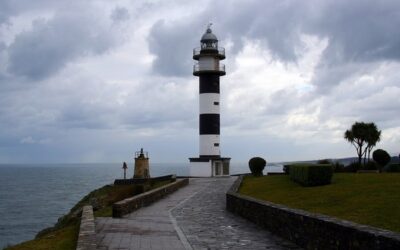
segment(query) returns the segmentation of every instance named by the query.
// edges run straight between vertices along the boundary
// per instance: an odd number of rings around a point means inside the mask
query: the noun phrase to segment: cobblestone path
[[[193,182],[199,182],[203,188],[189,199],[182,203],[172,210],[172,214],[176,219],[179,226],[193,249],[249,249],[253,250],[262,249],[302,249],[297,246],[281,238],[275,236],[258,226],[244,219],[232,214],[225,209],[225,194],[237,177],[231,177],[229,178],[194,179]]]
[[[160,249],[169,250],[192,249],[247,249],[251,250],[264,249],[300,249],[294,245],[273,235],[254,224],[232,214],[225,210],[225,193],[233,183],[236,177],[228,178],[207,178],[191,179],[189,185],[147,207],[142,208],[120,219],[108,218],[95,218],[98,249],[103,250],[117,249],[121,250],[134,249]]]

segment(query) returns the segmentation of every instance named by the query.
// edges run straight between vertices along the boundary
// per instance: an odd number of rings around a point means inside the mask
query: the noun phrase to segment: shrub
[[[357,162],[353,162],[351,163],[347,166],[345,168],[345,172],[357,172],[357,170],[360,170],[362,165]]]
[[[290,166],[292,165],[284,165],[283,168],[284,173],[287,175],[289,175]]]
[[[378,170],[379,168],[378,164],[376,162],[372,161],[368,161],[366,164],[362,165],[362,169],[365,170]]]
[[[396,163],[398,164],[392,164],[388,165],[387,169],[385,170],[388,172],[400,172],[400,163]]]
[[[377,162],[379,164],[380,168],[382,168],[386,165],[391,161],[391,157],[390,156],[386,151],[381,149],[378,149],[374,151],[372,155],[375,162]]]
[[[290,170],[290,178],[294,181],[304,186],[318,186],[323,185],[330,184],[333,173],[333,168],[331,164],[300,164],[296,165],[291,165]]]
[[[319,160],[318,159],[317,164],[331,164],[332,162],[328,159],[321,159],[323,160]]]
[[[344,164],[341,163],[337,161],[333,164],[332,164],[334,171],[334,172],[339,173],[345,172],[345,169]]]
[[[285,174],[289,175],[290,173],[290,168],[294,165],[302,165],[309,164],[309,163],[293,162],[294,163],[287,164],[283,166],[283,170]]]
[[[259,157],[254,157],[249,160],[249,166],[250,170],[254,177],[255,176],[262,176],[263,174],[263,169],[264,169],[266,165],[266,161],[263,158]]]

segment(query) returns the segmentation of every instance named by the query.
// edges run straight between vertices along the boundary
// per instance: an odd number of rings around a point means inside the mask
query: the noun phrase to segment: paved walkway
[[[230,178],[215,178],[191,179],[189,185],[166,197],[158,202],[134,212],[120,219],[106,218],[96,218],[96,236],[98,244],[98,249],[104,250],[119,249],[163,249],[167,250],[194,249],[300,249],[293,244],[275,236],[254,224],[232,214],[225,210],[225,193],[237,177]]]

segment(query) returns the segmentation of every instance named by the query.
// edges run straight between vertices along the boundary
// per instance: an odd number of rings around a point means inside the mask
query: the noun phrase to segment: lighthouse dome
[[[206,31],[206,33],[204,33],[201,39],[201,42],[205,42],[218,41],[217,37],[213,34],[211,29],[209,26]]]

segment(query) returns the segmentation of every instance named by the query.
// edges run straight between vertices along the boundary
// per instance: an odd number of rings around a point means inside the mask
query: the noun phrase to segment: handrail
[[[198,47],[196,48],[194,48],[193,51],[193,56],[199,56],[201,52],[202,48]],[[224,56],[225,56],[225,48],[221,47],[218,47],[217,50],[218,50],[218,54]]]

